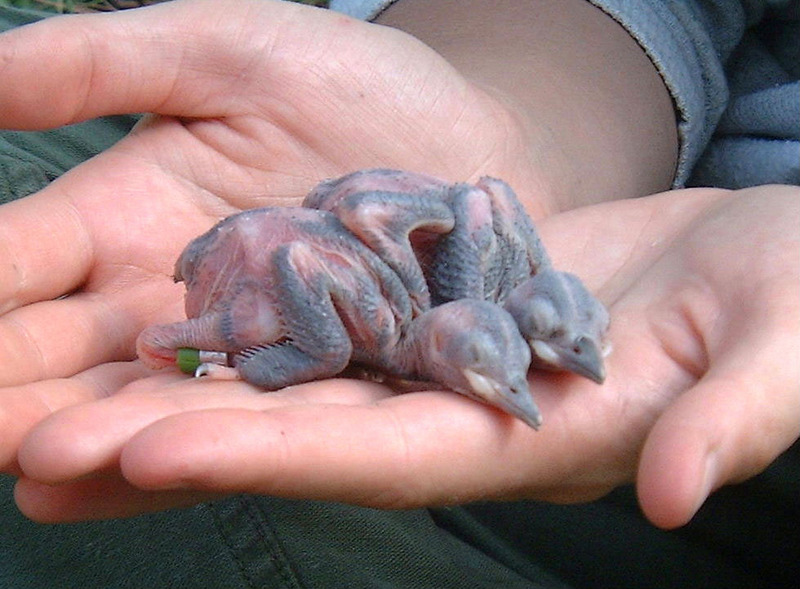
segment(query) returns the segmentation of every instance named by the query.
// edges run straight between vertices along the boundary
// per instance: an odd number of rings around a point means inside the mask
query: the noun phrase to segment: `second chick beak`
[[[571,347],[556,347],[541,341],[533,341],[529,342],[534,358],[534,365],[538,364],[542,367],[554,370],[562,370],[569,371],[589,379],[600,385],[605,381],[606,373],[604,363],[604,355],[600,347],[593,341],[586,337],[579,337]]]

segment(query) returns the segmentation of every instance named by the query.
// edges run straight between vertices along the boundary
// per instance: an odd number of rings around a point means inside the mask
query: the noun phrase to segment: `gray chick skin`
[[[537,429],[542,418],[532,399],[526,378],[530,362],[529,348],[520,335],[513,318],[499,306],[479,300],[458,300],[414,314],[409,293],[394,271],[343,226],[333,213],[305,208],[274,208],[253,209],[227,218],[189,244],[176,263],[174,280],[186,282],[186,321],[146,328],[137,339],[137,352],[144,363],[153,368],[174,366],[180,348],[226,353],[229,367],[205,365],[198,369],[201,374],[232,376],[269,390],[340,374],[350,362],[359,362],[398,378],[434,381],[450,389],[503,410]]]
[[[359,171],[318,185],[305,199],[303,206],[334,212],[345,226],[381,257],[397,274],[412,295],[415,313],[451,301],[469,298],[489,300],[504,306],[514,318],[532,351],[532,364],[540,369],[571,371],[601,384],[605,378],[604,356],[609,348],[606,340],[609,318],[607,310],[586,288],[577,276],[555,270],[532,222],[510,186],[501,180],[483,176],[475,186],[465,183],[451,184],[426,175],[396,170],[376,169]]]

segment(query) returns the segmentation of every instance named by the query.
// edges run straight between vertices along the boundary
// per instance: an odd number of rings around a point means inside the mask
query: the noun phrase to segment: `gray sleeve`
[[[672,96],[676,109],[680,147],[678,167],[674,183],[677,187],[685,183],[691,169],[708,143],[728,101],[728,91],[724,72],[714,39],[707,28],[703,13],[695,2],[676,0],[646,0],[635,2],[623,0],[589,0],[613,18],[630,33],[654,63]],[[739,19],[740,11],[725,12],[721,10],[720,15],[729,22],[719,23],[722,29],[743,28],[743,16]]]
[[[369,20],[373,19],[383,10],[397,0],[330,0],[329,4],[329,8],[347,15],[364,20]]]
[[[676,108],[680,145],[679,163],[673,186],[700,185],[736,188],[774,182],[800,184],[800,93],[798,44],[800,5],[796,0],[693,0],[589,0],[616,20],[634,37],[656,66],[672,96]]]

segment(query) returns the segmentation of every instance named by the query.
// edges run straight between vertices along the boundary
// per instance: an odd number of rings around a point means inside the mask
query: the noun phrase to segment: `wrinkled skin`
[[[146,328],[136,341],[139,357],[153,369],[175,364],[179,347],[227,353],[233,372],[212,364],[201,365],[199,374],[237,377],[268,391],[340,374],[352,360],[397,377],[432,381],[506,411],[538,429],[542,418],[532,401],[526,379],[531,356],[512,319],[502,308],[487,302],[467,299],[436,307],[412,318],[409,295],[393,271],[342,226],[332,213],[304,208],[261,208],[230,216],[190,243],[175,264],[175,280],[186,282],[186,321]]]
[[[396,170],[375,169],[361,171],[321,183],[304,199],[304,206],[333,212],[398,274],[412,295],[417,312],[445,302],[466,298],[481,298],[502,304],[515,319],[532,352],[534,365],[540,368],[571,371],[601,384],[605,378],[604,356],[611,349],[606,340],[609,318],[607,310],[586,288],[578,277],[555,270],[531,220],[509,185],[498,179],[483,176],[476,185],[448,183],[426,175]]]

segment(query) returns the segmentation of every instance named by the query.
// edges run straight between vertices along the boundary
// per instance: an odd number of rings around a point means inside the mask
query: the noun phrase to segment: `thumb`
[[[232,79],[245,89],[254,72],[269,71],[273,80],[302,67],[301,61],[308,58],[308,46],[324,37],[325,27],[338,16],[289,2],[210,1],[170,2],[134,10],[100,14],[54,17],[4,33],[0,38],[0,64],[4,87],[0,97],[0,127],[22,129],[52,128],[104,115],[144,112],[200,118],[238,114],[246,97],[237,96]]]
[[[640,504],[647,517],[659,527],[672,528],[688,523],[713,490],[729,483],[744,480],[762,471],[800,436],[800,400],[798,393],[800,378],[800,346],[794,326],[789,322],[789,328],[782,332],[773,330],[768,338],[750,337],[741,339],[719,359],[697,384],[674,402],[655,424],[645,443],[640,460],[637,482]]]

